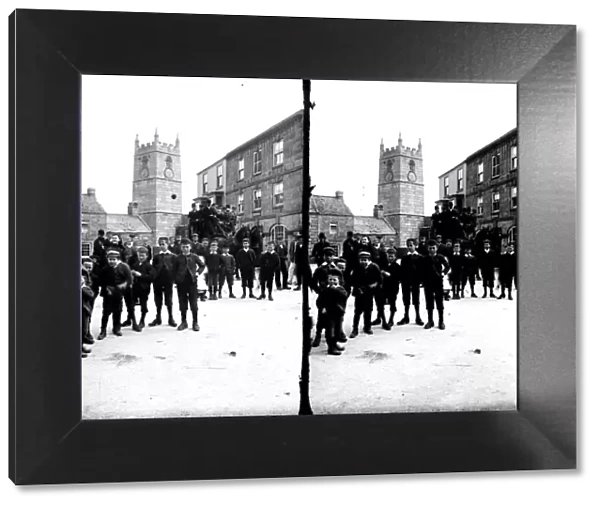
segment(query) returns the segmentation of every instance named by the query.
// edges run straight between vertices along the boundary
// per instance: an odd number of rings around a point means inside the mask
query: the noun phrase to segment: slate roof
[[[107,214],[102,206],[97,200],[95,196],[91,196],[87,194],[83,194],[81,202],[81,212],[91,214]]]
[[[310,201],[310,213],[334,216],[353,216],[353,214],[349,207],[344,203],[343,199],[332,196],[324,196],[312,195]]]
[[[124,233],[128,232],[133,233],[153,233],[149,226],[145,223],[141,217],[124,214],[107,214],[107,220],[106,229],[111,232],[116,233]]]
[[[354,232],[363,235],[396,235],[396,232],[386,220],[374,217],[366,216],[356,216],[354,219]]]

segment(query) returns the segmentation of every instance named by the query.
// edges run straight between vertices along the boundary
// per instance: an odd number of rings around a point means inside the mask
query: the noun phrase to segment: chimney
[[[373,217],[380,219],[384,219],[383,205],[379,204],[377,205],[375,205],[373,209]]]
[[[130,202],[128,205],[128,215],[133,216],[138,216],[138,203],[136,202]]]
[[[343,195],[344,195],[343,191],[336,191],[335,194],[336,199],[339,199],[343,201]]]
[[[88,188],[87,191],[87,196],[94,197],[96,196],[96,190],[93,188]]]

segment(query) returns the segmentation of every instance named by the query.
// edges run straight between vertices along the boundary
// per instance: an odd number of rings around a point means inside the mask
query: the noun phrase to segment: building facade
[[[451,201],[455,209],[460,210],[466,207],[466,162],[463,162],[439,177],[439,200],[446,199]]]
[[[383,139],[380,144],[379,167],[378,202],[383,206],[385,218],[396,232],[396,238],[399,244],[405,244],[406,239],[418,237],[421,229],[424,225],[424,198],[423,155],[421,139],[417,148],[411,148],[404,145],[400,134],[396,146],[385,148]]]
[[[132,202],[137,203],[139,216],[152,229],[152,241],[155,245],[159,236],[173,236],[177,227],[182,225],[182,182],[180,144],[178,136],[174,145],[160,142],[157,130],[152,143],[140,144],[136,135],[135,143]]]
[[[478,230],[484,227],[491,228],[497,227],[501,229],[503,245],[516,242],[517,236],[518,178],[518,162],[517,129],[515,128],[486,146],[471,155],[465,160],[466,170],[466,205],[472,209],[476,209]]]
[[[229,206],[237,211],[238,225],[262,226],[266,239],[280,239],[287,240],[295,232],[301,232],[302,225],[303,153],[303,111],[300,110],[226,154],[222,159],[198,173],[198,198],[208,198],[214,203],[218,203],[218,198],[222,197],[222,205]],[[222,178],[221,178],[219,167],[222,167]]]

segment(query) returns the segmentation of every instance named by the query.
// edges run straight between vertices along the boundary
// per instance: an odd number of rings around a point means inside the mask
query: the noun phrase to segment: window
[[[518,227],[514,226],[508,230],[508,242],[509,244],[513,244],[516,243],[517,239],[517,228]]]
[[[332,235],[337,235],[338,228],[337,224],[333,223],[330,223],[329,228],[329,233]]]
[[[273,206],[282,206],[283,204],[283,183],[281,182],[273,185]]]
[[[444,197],[447,197],[449,194],[449,178],[447,175],[444,179]]]
[[[511,207],[514,208],[512,209],[517,208],[517,188],[516,186],[511,188]]]
[[[500,193],[495,191],[492,195],[492,213],[499,213],[500,209]]]
[[[464,187],[464,175],[462,167],[461,169],[458,169],[457,173],[457,177],[458,191],[462,191]]]
[[[253,153],[253,174],[256,175],[260,174],[262,171],[262,151],[259,147],[259,149]]]
[[[240,181],[244,179],[244,173],[245,167],[244,162],[244,158],[240,158],[238,166],[238,180]]]
[[[222,165],[218,165],[217,168],[217,188],[221,188],[223,185],[223,167]]]
[[[483,197],[478,197],[477,200],[477,214],[479,215],[483,215]]]
[[[279,140],[273,144],[273,166],[277,166],[283,164],[283,140]]]
[[[244,211],[244,194],[242,193],[241,192],[238,196],[238,213],[243,213]]]
[[[517,157],[517,147],[516,145],[511,147],[511,169],[513,170],[517,169],[518,164]]]
[[[279,241],[284,241],[287,233],[287,229],[284,225],[278,224],[271,229],[271,240],[274,241],[281,240]]]
[[[484,178],[484,169],[483,162],[478,163],[477,180],[478,183],[482,183]]]
[[[253,191],[253,210],[255,211],[259,211],[261,210],[262,200],[262,193],[261,189],[258,189]]]
[[[202,179],[202,184],[203,194],[207,194],[208,192],[208,176],[207,174],[203,174]]]
[[[499,154],[492,156],[492,178],[498,177],[500,175],[500,171],[499,158],[500,160]]]
[[[82,242],[81,245],[81,253],[82,257],[85,256],[90,256],[91,254],[92,248],[92,244],[87,242]]]

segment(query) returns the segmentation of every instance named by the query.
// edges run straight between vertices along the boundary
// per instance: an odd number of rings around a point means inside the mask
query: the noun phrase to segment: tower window
[[[253,190],[253,211],[259,211],[261,210],[262,202],[262,193],[261,189],[255,189],[257,190]]]
[[[244,174],[245,170],[244,163],[244,157],[240,158],[238,166],[238,180],[241,181],[244,179]]]
[[[273,185],[273,205],[274,207],[283,205],[283,183],[281,182]]]
[[[457,172],[457,179],[458,191],[462,191],[464,188],[464,173],[462,168],[459,168]]]
[[[273,166],[277,166],[282,164],[283,162],[283,140],[279,140],[273,144]]]
[[[262,170],[262,152],[261,148],[258,148],[253,154],[253,174],[256,175],[261,174]]]
[[[500,174],[500,163],[499,165],[500,155],[498,154],[493,156],[492,157],[492,178],[498,177]]]
[[[449,194],[449,178],[447,175],[444,179],[444,197],[447,197]]]
[[[207,174],[203,174],[202,179],[202,186],[203,194],[207,194],[208,192],[208,176]]]
[[[478,183],[482,183],[484,179],[484,167],[483,162],[480,162],[478,165],[477,176],[477,181]]]
[[[500,209],[500,193],[495,191],[492,195],[492,213],[499,213]]]
[[[518,164],[517,155],[517,147],[516,145],[511,147],[511,169],[513,170],[517,169]]]
[[[217,166],[217,188],[221,188],[223,185],[223,168],[222,164],[221,164]]]

